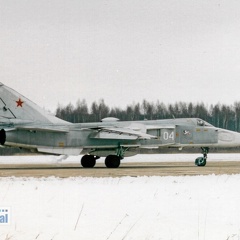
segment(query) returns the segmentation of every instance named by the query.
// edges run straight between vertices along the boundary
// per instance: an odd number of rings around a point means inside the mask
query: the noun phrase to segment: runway
[[[145,176],[184,176],[205,175],[209,175],[213,174],[218,175],[229,174],[240,174],[240,162],[234,161],[228,162],[220,161],[218,162],[210,162],[204,167],[199,167],[195,166],[193,162],[146,162],[122,163],[119,168],[115,169],[106,168],[103,163],[97,163],[94,168],[83,168],[78,164],[74,163],[68,164],[57,164],[59,163],[49,164],[0,164],[0,177],[50,177],[52,176],[61,178],[76,177],[121,177],[128,176],[132,177]]]

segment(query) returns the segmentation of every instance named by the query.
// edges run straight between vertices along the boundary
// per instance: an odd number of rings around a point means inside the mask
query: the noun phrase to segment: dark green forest
[[[101,121],[101,119],[108,117],[114,117],[119,119],[122,121],[147,120],[165,119],[174,118],[186,118],[193,117],[200,118],[217,127],[224,128],[235,131],[240,131],[240,102],[236,102],[232,105],[220,104],[222,103],[207,105],[203,103],[195,103],[177,102],[173,104],[165,104],[161,102],[151,102],[144,100],[140,103],[133,103],[128,105],[123,109],[116,107],[111,108],[105,104],[104,100],[102,99],[97,102],[93,102],[90,107],[87,104],[85,99],[81,100],[79,99],[75,106],[71,103],[66,106],[58,105],[56,112],[56,116],[64,120],[74,123],[94,122]]]

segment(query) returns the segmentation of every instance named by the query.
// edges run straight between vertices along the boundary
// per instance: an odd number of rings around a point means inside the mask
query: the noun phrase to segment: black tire
[[[107,168],[118,168],[120,165],[120,157],[119,157],[115,155],[111,155],[107,156],[105,160],[105,164]]]
[[[90,155],[84,155],[81,159],[81,163],[82,167],[87,168],[93,168],[95,166],[96,162],[96,158],[94,156]]]
[[[206,165],[206,158],[202,157],[198,157],[195,161],[195,165],[202,167]]]
[[[4,144],[6,140],[6,133],[4,129],[1,129],[0,132],[0,144],[3,145],[4,145]]]

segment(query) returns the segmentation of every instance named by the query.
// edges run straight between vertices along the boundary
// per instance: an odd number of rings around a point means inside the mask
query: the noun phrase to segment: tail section
[[[0,118],[7,120],[13,121],[24,122],[44,123],[53,124],[65,124],[68,123],[54,116],[42,109],[34,103],[14,90],[8,87],[1,83],[0,84]]]

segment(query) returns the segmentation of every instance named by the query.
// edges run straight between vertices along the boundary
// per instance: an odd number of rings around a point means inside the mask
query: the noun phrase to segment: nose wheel
[[[207,155],[209,151],[209,148],[207,147],[203,147],[201,148],[202,150],[203,157],[198,157],[195,161],[195,165],[198,166],[202,167],[206,165],[207,161]]]

